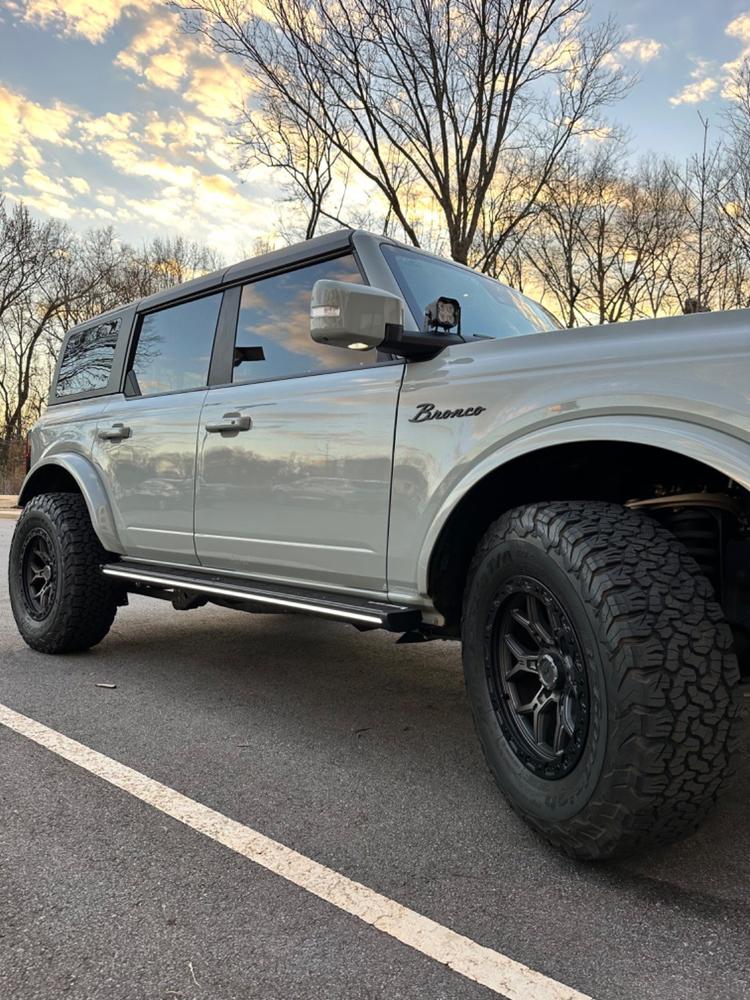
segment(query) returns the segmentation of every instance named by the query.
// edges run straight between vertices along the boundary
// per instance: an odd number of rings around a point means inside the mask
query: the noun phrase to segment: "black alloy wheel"
[[[36,527],[26,537],[21,556],[21,579],[23,596],[29,614],[36,621],[43,621],[50,613],[54,605],[58,582],[57,562],[54,545],[47,531],[41,527]]]
[[[517,576],[508,581],[502,589],[502,599],[496,615],[493,654],[488,661],[488,681],[499,723],[516,755],[531,772],[549,780],[563,777],[574,768],[581,756],[588,728],[589,698],[585,659],[569,615],[547,587],[531,577]]]

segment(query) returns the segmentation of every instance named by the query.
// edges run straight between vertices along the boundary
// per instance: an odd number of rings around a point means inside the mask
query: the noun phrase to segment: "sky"
[[[247,82],[238,67],[212,53],[194,37],[180,32],[178,14],[157,0],[0,0],[0,190],[11,200],[23,199],[37,214],[67,220],[76,230],[112,224],[124,239],[139,243],[152,237],[182,235],[213,246],[228,261],[249,255],[256,240],[278,227],[283,195],[278,179],[261,167],[239,174],[226,132]],[[609,117],[627,129],[632,156],[652,151],[685,159],[702,141],[698,111],[717,123],[727,100],[726,82],[733,65],[750,51],[750,0],[591,0],[592,19],[616,18],[625,38],[614,59],[628,71],[637,73],[639,80],[627,97],[613,109]]]

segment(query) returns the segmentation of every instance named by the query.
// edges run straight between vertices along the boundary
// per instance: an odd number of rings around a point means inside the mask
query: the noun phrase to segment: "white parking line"
[[[539,973],[440,924],[204,805],[34,720],[0,704],[0,724],[27,738],[169,816],[377,929],[467,978],[511,1000],[592,1000],[583,994]]]

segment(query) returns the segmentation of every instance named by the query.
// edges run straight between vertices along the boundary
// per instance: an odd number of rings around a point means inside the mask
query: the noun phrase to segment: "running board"
[[[161,570],[150,565],[117,562],[103,565],[102,570],[104,575],[133,583],[169,590],[190,591],[204,596],[228,599],[329,617],[349,622],[358,626],[384,629],[395,632],[407,632],[420,626],[422,622],[421,611],[407,606],[375,602],[363,598],[341,595],[330,592],[293,588],[278,584],[268,584],[253,580],[242,580],[213,573],[208,574],[173,568]]]

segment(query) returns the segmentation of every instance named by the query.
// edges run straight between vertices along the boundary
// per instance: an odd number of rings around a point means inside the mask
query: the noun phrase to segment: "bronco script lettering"
[[[476,416],[484,412],[486,408],[481,406],[472,406],[463,408],[442,410],[437,409],[433,403],[423,403],[417,405],[417,414],[411,418],[409,422],[423,422],[429,420]]]

